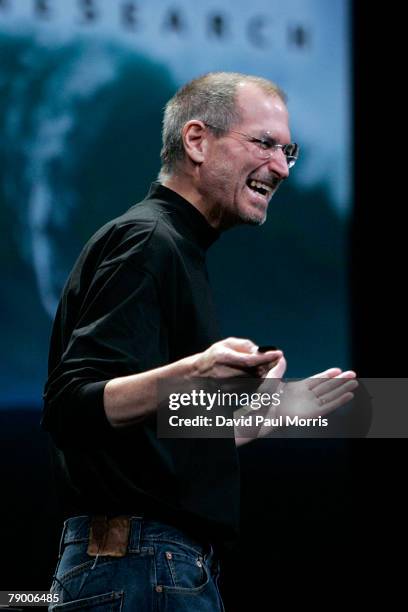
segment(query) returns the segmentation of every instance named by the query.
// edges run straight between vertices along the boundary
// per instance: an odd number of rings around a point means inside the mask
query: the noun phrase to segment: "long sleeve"
[[[44,397],[45,405],[43,421],[44,428],[51,432],[57,443],[101,440],[110,432],[111,427],[106,417],[103,402],[104,387],[109,380],[115,377],[138,373],[166,363],[166,346],[156,285],[151,274],[133,267],[131,259],[98,268],[91,283],[79,300],[74,274],[62,300],[56,319],[51,346],[51,356],[54,350],[60,353],[59,358],[50,357],[51,370],[45,389]],[[60,332],[61,327],[66,329],[65,311],[72,312],[74,302],[78,303],[76,320],[71,322],[69,335],[66,331],[66,346],[61,347]]]

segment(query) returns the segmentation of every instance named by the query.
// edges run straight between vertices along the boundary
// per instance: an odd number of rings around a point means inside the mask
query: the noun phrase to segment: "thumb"
[[[269,370],[266,376],[266,378],[282,378],[284,375],[287,367],[287,363],[285,358],[286,357],[282,356],[274,367]]]
[[[226,346],[236,351],[246,353],[256,353],[258,347],[255,343],[248,339],[232,337],[229,337],[224,341]]]

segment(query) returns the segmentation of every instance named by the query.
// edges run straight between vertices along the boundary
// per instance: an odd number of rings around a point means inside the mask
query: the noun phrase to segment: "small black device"
[[[264,345],[258,347],[258,352],[263,353],[268,352],[266,351],[278,350],[278,348],[276,346],[272,345]]]

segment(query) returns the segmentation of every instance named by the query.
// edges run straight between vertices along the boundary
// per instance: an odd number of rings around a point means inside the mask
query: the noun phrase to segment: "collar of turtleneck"
[[[169,210],[170,214],[175,214],[180,219],[189,237],[199,244],[202,249],[206,250],[220,237],[220,232],[212,227],[201,212],[183,197],[176,192],[158,182],[153,182],[151,186],[147,197],[150,199],[158,199],[162,201],[165,208]]]

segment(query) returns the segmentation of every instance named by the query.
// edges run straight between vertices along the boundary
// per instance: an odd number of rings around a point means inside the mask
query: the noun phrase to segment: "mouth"
[[[251,195],[251,200],[253,205],[262,210],[264,210],[269,204],[269,202],[273,195],[275,188],[271,184],[249,177],[246,182],[246,186],[248,191]]]
[[[248,178],[246,182],[247,187],[253,192],[261,195],[266,198],[272,195],[273,191],[272,186],[266,183],[254,179]]]

